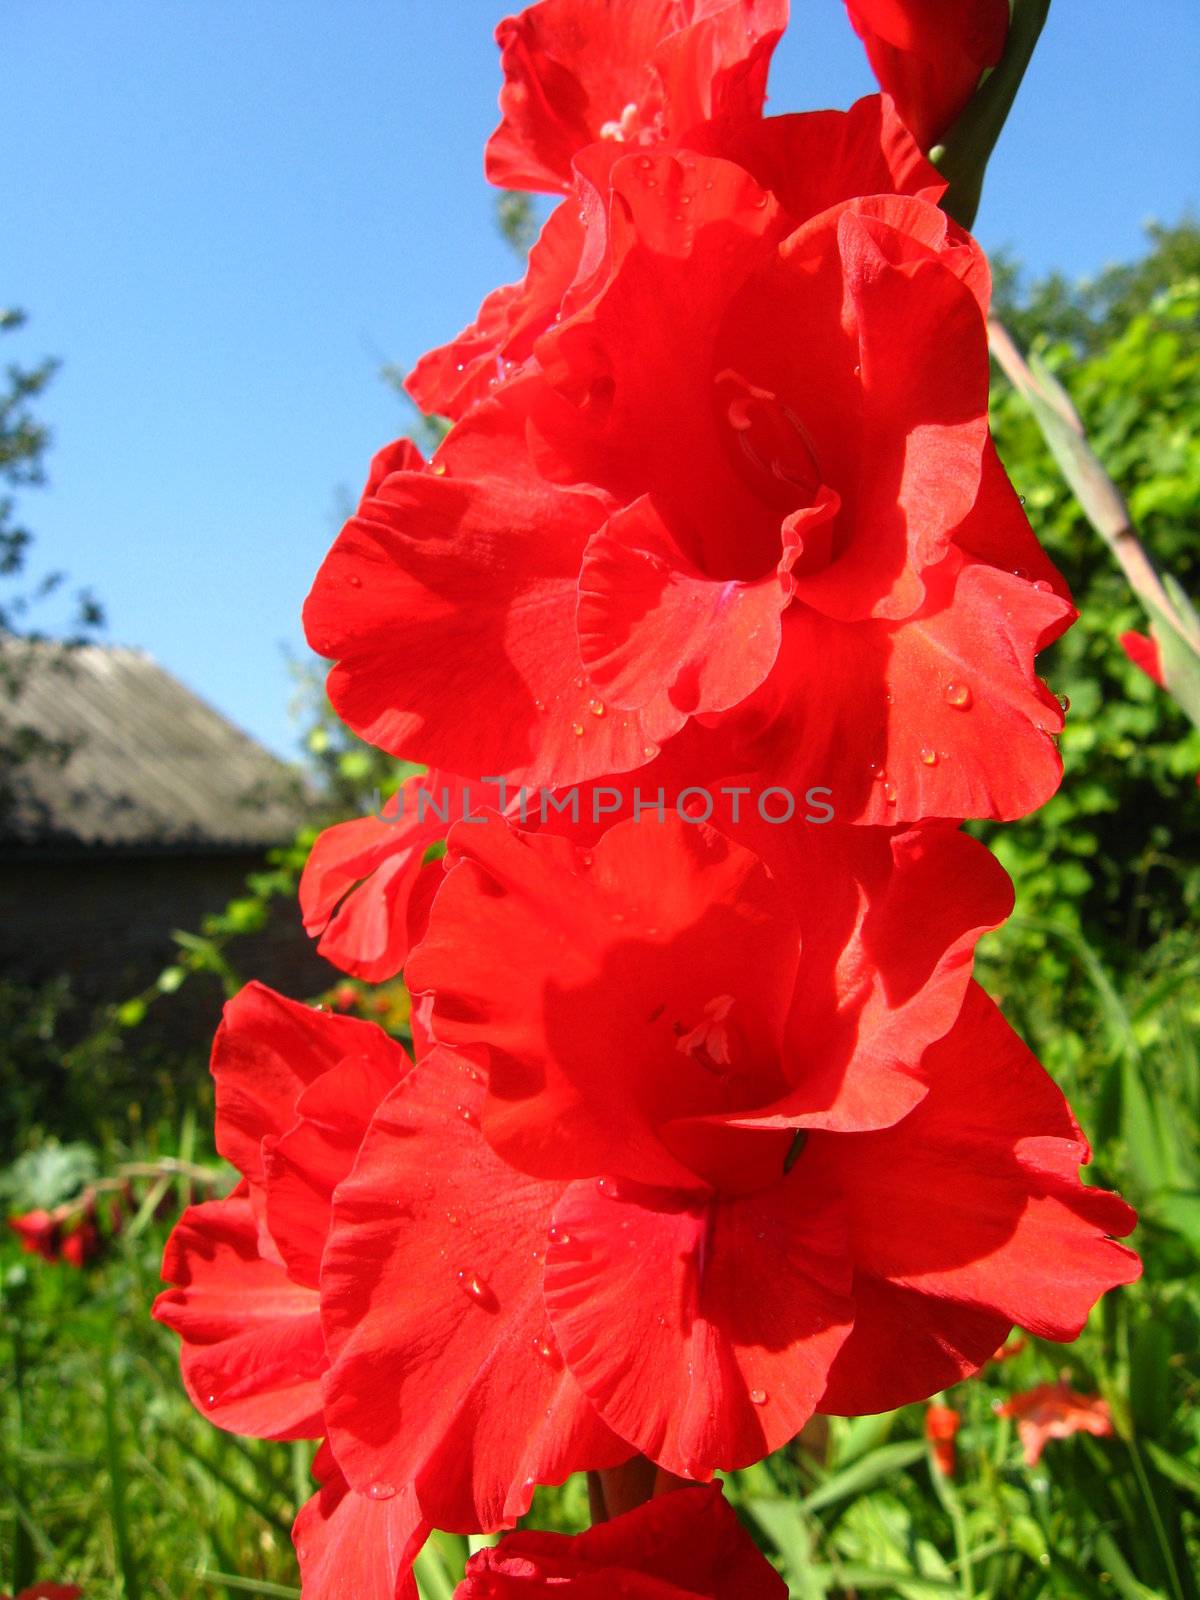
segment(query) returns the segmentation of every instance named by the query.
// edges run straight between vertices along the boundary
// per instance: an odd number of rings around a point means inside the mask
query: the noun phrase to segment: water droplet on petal
[[[1035,591],[1042,593],[1048,593],[1052,592],[1052,584],[1048,581],[1044,579],[1039,579],[1034,581],[1032,586]]]
[[[758,1406],[766,1405],[768,1397],[765,1390],[758,1388],[754,1388],[749,1391],[748,1397],[753,1405]]]
[[[536,1335],[532,1342],[535,1353],[542,1362],[555,1371],[561,1370],[563,1363],[557,1348],[545,1338]]]
[[[651,743],[643,744],[642,753],[645,759],[650,760],[655,758],[659,753],[659,747]]]
[[[553,1224],[549,1228],[547,1234],[548,1239],[551,1244],[558,1244],[565,1245],[570,1243],[570,1234]]]
[[[965,710],[970,708],[973,698],[971,690],[967,684],[960,682],[950,682],[945,686],[944,695],[945,702],[954,708]]]
[[[206,1407],[211,1408],[215,1406],[217,1402],[217,1395],[214,1393],[209,1393],[204,1398],[204,1403]]]
[[[540,713],[545,711],[545,704],[539,697],[534,699],[534,709]]]
[[[873,781],[880,782],[886,781],[887,775],[885,768],[881,765],[877,763],[869,763],[869,769],[872,773]]]
[[[1059,705],[1064,713],[1070,710],[1071,703],[1068,695],[1062,694],[1057,697]]]
[[[647,156],[643,156],[638,159],[638,166],[643,170],[649,170],[653,164],[652,160]]]
[[[584,733],[584,728],[582,724],[578,722],[574,722],[572,725],[572,731],[575,736],[582,737]]]
[[[612,1177],[601,1177],[596,1180],[596,1187],[598,1192],[614,1200],[621,1198],[617,1182]]]
[[[885,802],[889,805],[894,805],[897,800],[897,793],[896,786],[891,782],[885,782],[883,791]]]
[[[434,462],[430,469],[433,474],[439,476],[444,476],[447,470],[444,464],[439,462]]]
[[[447,1222],[452,1226],[458,1226],[460,1219],[456,1214],[447,1212],[446,1217]]]
[[[589,710],[591,714],[597,717],[601,717],[605,715],[606,708],[604,702],[599,699],[592,699],[589,703]]]
[[[469,1106],[460,1105],[456,1107],[456,1111],[459,1118],[469,1126],[476,1129],[480,1126],[479,1119],[475,1111]]]
[[[1029,574],[1027,570],[1020,567],[1012,569],[1012,575],[1021,580],[1028,580]]]
[[[456,1275],[457,1280],[464,1293],[473,1301],[485,1309],[496,1310],[498,1305],[495,1295],[486,1281],[476,1273],[461,1269]]]
[[[938,763],[939,757],[937,751],[931,747],[927,746],[923,746],[919,752],[919,757],[922,763],[930,767],[934,766]]]
[[[350,586],[356,588],[362,588],[362,578],[357,574],[352,574],[347,575],[347,581]]]
[[[381,1501],[395,1497],[396,1491],[395,1485],[384,1481],[379,1481],[369,1485],[368,1495],[372,1500]]]

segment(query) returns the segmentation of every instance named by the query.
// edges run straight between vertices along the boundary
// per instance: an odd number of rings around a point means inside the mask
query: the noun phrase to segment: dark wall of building
[[[171,855],[136,857],[85,853],[70,859],[0,859],[0,976],[38,983],[67,972],[83,1016],[99,1005],[117,1003],[145,989],[178,955],[171,930],[198,931],[204,918],[244,891],[245,876],[264,863],[247,853],[198,857]],[[296,901],[282,898],[274,907],[266,930],[238,939],[228,950],[237,972],[263,981],[295,998],[307,998],[326,989],[337,977],[335,969],[318,957],[303,930]],[[155,1004],[147,1024],[153,1034],[165,1033],[174,1042],[206,1045],[218,1018],[223,995],[216,980],[191,980],[180,992]]]

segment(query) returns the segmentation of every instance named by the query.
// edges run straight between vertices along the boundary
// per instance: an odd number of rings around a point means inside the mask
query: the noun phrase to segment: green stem
[[[947,135],[941,147],[930,155],[951,186],[941,203],[943,209],[962,226],[971,229],[978,211],[986,166],[1008,116],[1048,15],[1051,0],[1013,0],[1012,16],[1005,51],[1000,62],[984,81]]]

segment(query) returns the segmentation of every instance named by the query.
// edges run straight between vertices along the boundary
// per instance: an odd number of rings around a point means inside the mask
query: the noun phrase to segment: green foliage
[[[1018,397],[1003,384],[994,395],[993,421],[1000,449],[1038,534],[1071,584],[1081,620],[1041,660],[1041,670],[1071,705],[1061,745],[1067,774],[1059,792],[1037,815],[1017,823],[977,828],[1016,879],[1019,910],[1033,922],[1048,920],[1083,935],[1115,972],[1132,972],[1154,939],[1192,924],[1200,897],[1200,810],[1194,780],[1200,769],[1200,737],[1172,701],[1127,660],[1117,640],[1122,631],[1145,628],[1145,619],[1124,578],[1064,485],[1033,419]],[[1150,295],[1164,265],[1152,256],[1140,274],[1128,270],[1111,275],[1108,289],[1087,291],[1058,317],[1076,342],[1037,340],[1044,360],[1065,384],[1087,427],[1091,445],[1128,500],[1132,515],[1155,561],[1194,594],[1200,581],[1196,520],[1200,497],[1200,275]],[[1010,960],[1037,963],[1048,980],[1066,981],[1071,965],[1063,947],[1045,929],[1017,922],[999,938]],[[1166,261],[1200,260],[1200,228],[1187,223],[1163,236]],[[1107,345],[1079,359],[1091,342],[1076,330],[1094,316],[1106,331],[1126,311],[1129,318]],[[1086,1027],[1086,1012],[1070,1011],[1059,1018]],[[1049,291],[1036,289],[1030,299],[1039,304]]]

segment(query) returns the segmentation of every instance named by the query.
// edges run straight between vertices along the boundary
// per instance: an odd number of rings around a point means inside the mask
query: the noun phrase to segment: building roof
[[[102,645],[71,646],[9,638],[0,647],[0,844],[5,851],[109,850],[138,853],[256,851],[288,841],[310,810],[298,770],[279,760],[179,682],[142,650]]]

